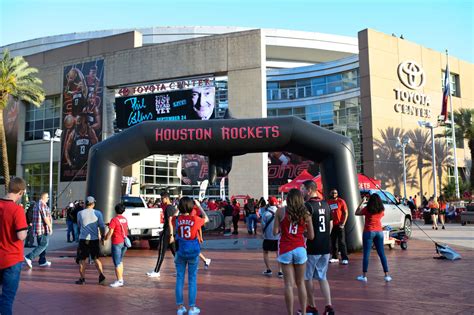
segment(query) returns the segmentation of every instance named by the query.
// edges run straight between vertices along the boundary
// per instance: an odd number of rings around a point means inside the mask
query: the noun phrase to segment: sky
[[[78,32],[138,27],[165,26],[239,26],[243,27],[289,29],[357,37],[358,31],[370,28],[389,34],[403,35],[405,39],[442,52],[447,48],[450,55],[474,63],[474,32],[473,28],[474,0],[369,0],[218,0],[177,0],[83,0],[79,1],[59,0],[0,0],[0,46],[8,44],[41,37]]]

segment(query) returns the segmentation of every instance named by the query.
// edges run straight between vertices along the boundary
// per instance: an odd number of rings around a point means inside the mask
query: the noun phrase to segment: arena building
[[[251,118],[294,115],[353,139],[357,171],[382,181],[383,187],[397,194],[403,193],[402,151],[396,147],[398,137],[408,136],[412,141],[407,148],[407,195],[433,195],[430,130],[419,126],[418,121],[428,121],[436,125],[441,108],[446,55],[409,41],[368,29],[362,30],[354,37],[286,30],[225,27],[157,27],[151,28],[103,31],[52,36],[3,46],[16,55],[23,55],[31,66],[38,68],[47,96],[43,106],[37,107],[12,101],[4,112],[9,146],[11,172],[24,177],[29,185],[30,195],[49,190],[50,143],[43,140],[43,131],[62,130],[61,141],[53,144],[53,191],[61,208],[71,201],[84,198],[88,151],[92,145],[145,120],[224,119],[228,113],[234,118]],[[124,169],[124,192],[129,185],[133,193],[155,198],[164,189],[175,195],[180,193],[197,195],[200,182],[207,177],[207,160],[199,155],[154,155]],[[225,182],[226,196],[245,195],[257,197],[278,194],[278,187],[307,168],[312,175],[318,175],[318,165],[290,152],[271,152],[234,157],[232,171]],[[449,56],[452,102],[454,109],[473,108],[473,64]],[[437,141],[438,189],[454,176],[451,143],[440,136]],[[471,162],[467,142],[457,137],[457,160],[460,177],[468,178]],[[160,135],[164,137],[206,137],[196,134]],[[207,190],[210,195],[219,196],[219,184]],[[448,127],[440,126],[433,131],[442,136]]]

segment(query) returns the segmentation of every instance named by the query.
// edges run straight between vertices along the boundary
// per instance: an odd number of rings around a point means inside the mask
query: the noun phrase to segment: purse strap
[[[125,234],[124,229],[122,223],[121,223],[119,218],[117,218],[122,230],[123,236],[124,238],[128,236],[126,235]]]

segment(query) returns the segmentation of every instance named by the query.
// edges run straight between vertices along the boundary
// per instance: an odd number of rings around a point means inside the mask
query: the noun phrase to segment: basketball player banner
[[[104,70],[104,62],[102,58],[98,60],[66,66],[64,69],[63,84],[63,102],[62,111],[63,127],[61,153],[61,181],[82,181],[86,180],[87,170],[87,162],[90,148],[102,139],[103,86]]]

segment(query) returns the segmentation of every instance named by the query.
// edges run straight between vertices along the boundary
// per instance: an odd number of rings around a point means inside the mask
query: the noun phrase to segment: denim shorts
[[[305,264],[307,260],[307,252],[305,248],[303,247],[298,247],[293,250],[285,253],[278,256],[278,261],[283,264]]]
[[[126,245],[125,247],[123,242],[119,244],[112,244],[112,257],[115,267],[118,267],[122,262],[122,260],[127,249]]]
[[[329,262],[330,254],[325,254],[323,255],[308,255],[308,260],[307,260],[305,276],[305,280],[310,280],[314,279],[319,281],[320,280],[327,280],[327,275],[326,277]]]

